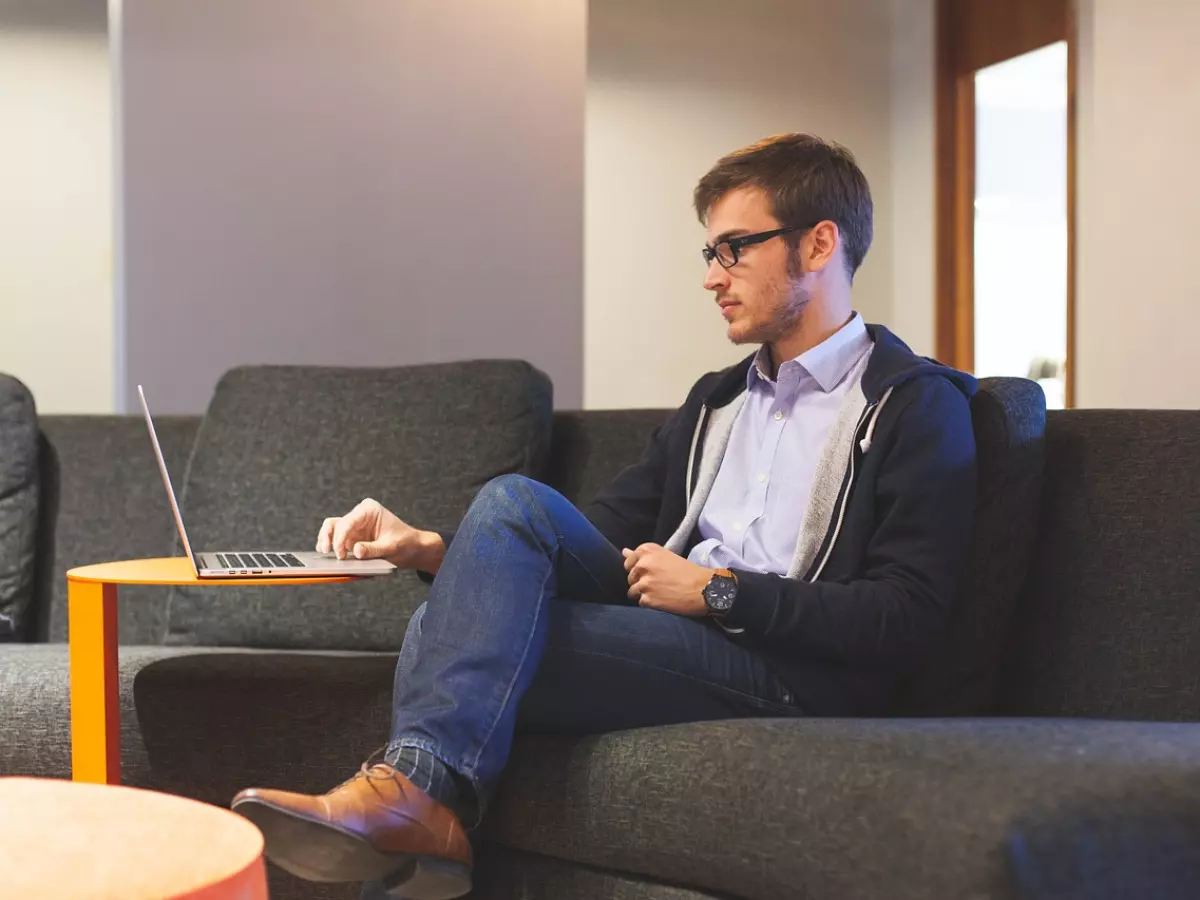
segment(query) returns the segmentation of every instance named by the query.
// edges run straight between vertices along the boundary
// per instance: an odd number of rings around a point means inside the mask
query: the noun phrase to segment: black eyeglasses
[[[813,227],[812,225],[805,225],[782,228],[758,233],[734,237],[717,243],[713,246],[705,246],[701,251],[706,264],[710,265],[714,258],[724,267],[728,269],[737,264],[742,249],[749,246],[762,243],[775,237]]]

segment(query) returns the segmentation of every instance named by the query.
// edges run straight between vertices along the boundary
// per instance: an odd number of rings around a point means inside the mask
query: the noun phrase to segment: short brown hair
[[[850,278],[854,276],[870,246],[873,234],[873,206],[869,186],[852,153],[843,146],[809,134],[791,133],[769,137],[722,157],[699,182],[694,193],[694,205],[701,222],[705,224],[711,208],[730,191],[749,186],[761,188],[769,195],[774,217],[785,227],[802,227],[829,219],[838,225]]]

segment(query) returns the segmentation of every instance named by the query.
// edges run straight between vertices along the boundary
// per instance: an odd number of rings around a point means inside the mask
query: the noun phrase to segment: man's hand
[[[643,544],[634,550],[624,549],[625,568],[628,573],[629,597],[638,600],[640,606],[662,610],[684,616],[703,616],[708,614],[702,591],[711,578],[715,570],[699,566],[657,544]]]
[[[416,529],[401,520],[376,501],[368,498],[361,502],[343,517],[325,518],[318,535],[315,549],[321,553],[333,552],[339,560],[351,556],[358,559],[386,559],[401,568],[414,568],[433,573],[439,568],[446,549],[443,541],[437,534]]]

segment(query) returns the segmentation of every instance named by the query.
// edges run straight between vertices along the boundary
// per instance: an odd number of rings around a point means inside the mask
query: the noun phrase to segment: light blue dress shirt
[[[827,340],[781,365],[776,379],[771,379],[768,347],[761,348],[747,375],[748,396],[736,420],[712,490],[704,506],[698,525],[702,539],[687,556],[692,562],[711,568],[731,568],[786,575],[792,562],[818,459],[847,392],[857,380],[847,376],[860,360],[874,348],[861,316],[857,315]]]

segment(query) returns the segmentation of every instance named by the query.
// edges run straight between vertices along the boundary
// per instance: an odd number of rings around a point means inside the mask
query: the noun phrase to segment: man
[[[382,557],[433,576],[429,597],[412,619],[397,665],[391,738],[380,760],[322,797],[255,789],[240,793],[232,806],[262,827],[269,858],[300,877],[325,881],[378,879],[397,897],[446,899],[470,890],[471,850],[463,827],[476,825],[505,766],[516,727],[582,733],[709,719],[756,716],[869,715],[882,713],[899,678],[919,665],[945,623],[975,506],[975,449],[969,411],[973,378],[917,356],[882,326],[866,326],[851,306],[851,284],[872,240],[872,204],[867,183],[848,150],[808,135],[790,134],[767,139],[722,158],[695,188],[695,209],[707,229],[705,289],[712,291],[734,343],[762,346],[737,366],[701,377],[680,409],[654,433],[640,461],[626,470],[582,513],[552,489],[520,476],[504,476],[485,485],[453,536],[414,529],[370,499],[321,527],[316,549],[359,558]]]

